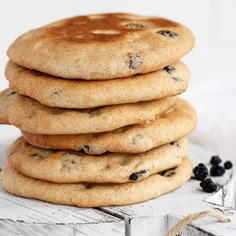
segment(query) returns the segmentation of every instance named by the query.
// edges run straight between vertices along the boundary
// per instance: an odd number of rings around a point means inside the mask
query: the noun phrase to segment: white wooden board
[[[205,210],[215,210],[224,214],[230,218],[231,222],[226,224],[218,223],[213,219],[210,218],[202,219],[191,224],[182,232],[181,236],[194,235],[214,235],[221,236],[229,235],[231,236],[236,235],[236,211],[231,208],[234,207],[234,197],[232,171],[227,171],[226,175],[222,178],[213,178],[217,182],[223,186],[217,193],[213,194],[204,193],[199,186],[199,182],[195,180],[191,180],[182,187],[174,192],[153,200],[144,203],[136,204],[131,206],[117,207],[94,208],[86,209],[70,206],[56,205],[35,200],[27,199],[16,197],[5,192],[0,188],[0,236],[18,235],[22,235],[26,236],[31,235],[98,235],[118,235],[137,236],[146,235],[151,236],[164,235],[173,225],[186,216],[192,213]],[[200,162],[207,163],[213,153],[195,144],[191,146],[190,157],[193,161],[194,165]],[[0,144],[0,168],[6,160],[4,152],[11,141]]]
[[[192,213],[207,210],[217,210],[224,213],[230,214],[232,222],[227,224],[217,223],[213,220],[205,220],[205,219],[198,221],[189,229],[185,230],[185,234],[180,235],[199,235],[195,233],[191,234],[187,232],[199,232],[200,235],[236,235],[236,211],[231,209],[234,205],[234,193],[233,189],[234,185],[232,175],[232,171],[227,171],[224,177],[218,177],[213,179],[223,186],[216,194],[204,193],[199,186],[199,181],[191,180],[182,187],[174,192],[153,200],[143,203],[130,206],[102,208],[108,212],[114,212],[118,215],[125,217],[130,224],[130,235],[134,236],[149,235],[164,235],[173,225],[186,216]],[[211,151],[201,147],[196,144],[191,144],[189,156],[193,161],[193,166],[201,162],[208,164],[210,157],[214,154]],[[200,222],[212,222],[209,224],[203,224]],[[224,205],[231,208],[220,207],[224,204]]]

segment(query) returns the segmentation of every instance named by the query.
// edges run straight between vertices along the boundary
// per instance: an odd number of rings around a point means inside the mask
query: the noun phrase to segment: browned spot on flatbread
[[[67,20],[61,25],[55,26],[47,29],[47,32],[57,37],[61,37],[69,41],[73,41],[86,43],[87,42],[91,43],[91,41],[98,42],[108,42],[115,41],[119,38],[124,38],[127,34],[134,33],[141,30],[146,30],[155,27],[159,28],[172,27],[178,27],[177,23],[171,21],[167,19],[161,18],[136,18],[128,17],[127,14],[123,14],[119,13],[119,14],[94,15],[92,16],[79,16],[71,18]]]

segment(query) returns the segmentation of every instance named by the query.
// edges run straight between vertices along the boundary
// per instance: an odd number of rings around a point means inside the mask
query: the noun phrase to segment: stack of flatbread
[[[10,88],[0,93],[0,123],[14,125],[22,131],[22,136],[10,146],[7,154],[8,162],[1,173],[2,185],[6,191],[19,196],[44,200],[49,202],[87,207],[133,204],[157,197],[178,188],[188,180],[192,173],[191,161],[187,158],[188,145],[186,136],[195,128],[197,120],[195,110],[187,102],[176,97],[187,89],[190,76],[187,66],[179,60],[193,48],[194,37],[191,31],[181,24],[159,17],[147,17],[130,14],[97,14],[64,19],[23,34],[12,43],[8,51],[9,61],[6,67],[6,76]]]

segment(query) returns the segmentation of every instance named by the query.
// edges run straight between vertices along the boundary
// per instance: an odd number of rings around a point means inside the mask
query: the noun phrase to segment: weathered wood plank
[[[24,236],[49,236],[53,235],[60,236],[79,236],[83,235],[88,236],[97,236],[113,235],[118,236],[125,235],[124,231],[124,227],[117,223],[109,223],[91,224],[87,224],[83,225],[79,224],[71,225],[65,224],[67,225],[45,224],[28,224],[3,221],[0,220],[0,236],[13,236],[17,235]]]
[[[220,206],[215,204],[201,202],[202,204],[201,206],[199,203],[199,208],[209,210],[213,210],[224,214],[226,217],[231,219],[231,223],[224,223],[216,222],[216,220],[212,218],[206,218],[195,221],[187,227],[186,228],[181,235],[185,236],[194,235],[202,235],[207,236],[211,235],[218,236],[232,236],[236,235],[236,211],[231,208],[225,207]],[[171,228],[183,218],[186,216],[184,212],[182,214],[174,213],[170,213],[172,214],[168,216],[168,226],[169,230]],[[192,213],[194,212],[193,208]]]
[[[125,235],[130,236],[153,235],[164,235],[173,225],[186,216],[192,213],[205,210],[216,210],[230,216],[232,222],[227,224],[217,223],[212,219],[204,219],[194,222],[186,228],[182,234],[183,236],[190,235],[215,235],[219,236],[228,235],[236,235],[236,212],[230,208],[220,206],[223,205],[234,206],[234,196],[232,176],[231,172],[227,170],[227,174],[222,178],[215,178],[216,181],[224,187],[214,195],[202,192],[198,181],[192,180],[179,189],[174,192],[150,201],[130,206],[116,207],[110,207],[91,209],[83,209],[76,207],[57,205],[30,199],[19,198],[9,194],[0,189],[0,235],[27,235],[102,235]],[[196,145],[192,145],[190,156],[193,159],[194,165],[200,162],[208,162],[210,157],[213,153]],[[0,156],[2,157],[6,154],[1,154],[6,147],[4,143],[0,149]],[[3,163],[2,158],[0,158],[0,163]]]
[[[20,198],[7,193],[0,187],[0,236],[19,235],[29,236],[36,235],[55,235],[59,236],[70,235],[125,235],[125,224],[123,220],[114,216],[107,214],[96,209],[84,209],[76,207],[53,204],[31,199]],[[6,153],[7,147],[14,141],[10,139],[0,143],[0,169],[6,161]]]
[[[130,223],[131,236],[140,236],[147,232],[149,236],[164,235],[173,225],[175,221],[176,224],[179,220],[192,213],[201,211],[215,209],[209,202],[220,205],[226,205],[232,207],[235,200],[234,196],[232,175],[232,171],[227,171],[224,177],[213,178],[215,181],[223,186],[225,192],[223,198],[222,189],[213,195],[209,193],[204,193],[199,186],[199,181],[191,180],[179,189],[162,197],[143,203],[128,206],[118,207],[110,207],[102,208],[102,210],[125,217]],[[236,235],[236,210],[231,210],[232,223],[223,224],[215,223],[215,221],[209,225],[205,224],[200,228],[198,223],[192,223],[192,232],[199,230],[199,235],[223,235],[218,233],[220,227],[225,234]],[[196,145],[191,145],[189,157],[193,160],[194,165],[198,164],[199,162],[208,163],[211,155],[215,153],[202,147]],[[183,235],[190,235],[188,233],[189,229],[187,229]],[[217,229],[215,233],[214,226]]]
[[[0,188],[0,235],[39,235],[104,235],[104,233],[112,235],[124,235],[125,226],[123,220],[107,214],[96,209],[84,209],[72,206],[56,205],[35,200],[20,198],[9,194]]]

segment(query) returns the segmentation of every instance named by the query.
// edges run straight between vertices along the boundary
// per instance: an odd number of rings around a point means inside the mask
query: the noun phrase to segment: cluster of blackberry
[[[211,193],[217,190],[217,185],[213,182],[211,178],[207,178],[207,177],[209,174],[208,168],[202,163],[200,163],[193,169],[194,177],[197,180],[201,180],[200,185],[205,192]],[[223,176],[225,172],[225,169],[231,169],[233,165],[230,161],[226,161],[224,164],[224,167],[219,165],[222,161],[220,157],[218,155],[216,156],[212,156],[210,162],[211,166],[212,165],[210,169],[210,175],[213,176]]]

